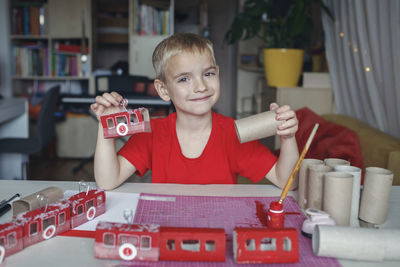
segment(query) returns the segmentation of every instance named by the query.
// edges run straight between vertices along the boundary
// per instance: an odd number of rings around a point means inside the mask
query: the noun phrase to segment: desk
[[[17,137],[25,138],[29,137],[29,127],[28,104],[27,100],[23,98],[7,98],[0,100],[0,138]],[[0,154],[0,179],[21,179],[22,175],[22,163],[27,161],[28,159],[26,155],[11,153]]]
[[[5,266],[48,266],[53,265],[60,266],[107,266],[116,265],[119,261],[101,260],[94,258],[94,240],[86,238],[68,237],[58,236],[49,240],[29,247],[18,253],[6,258],[6,262]],[[126,183],[113,191],[120,192],[168,194],[215,196],[279,196],[281,192],[279,189],[271,185],[187,185]],[[57,186],[65,190],[78,190],[77,182],[58,182],[36,181],[0,181],[0,196],[5,198],[17,192],[24,196],[40,190],[49,186]],[[389,228],[400,227],[400,186],[393,186],[389,202],[388,220],[382,227]],[[398,266],[400,262],[358,262],[346,260],[339,260],[343,266]],[[11,219],[11,212],[9,212],[0,219],[1,224]],[[289,192],[290,195],[296,198],[296,192]]]
[[[158,97],[144,96],[138,96],[136,97],[129,97],[127,98],[128,102],[129,105],[144,106],[165,106],[167,107],[171,105],[170,101],[167,102]],[[63,97],[61,98],[61,102],[65,104],[91,104],[95,102],[95,96],[91,97]]]

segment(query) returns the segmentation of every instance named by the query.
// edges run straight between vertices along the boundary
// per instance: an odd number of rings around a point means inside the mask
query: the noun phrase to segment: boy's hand
[[[279,107],[277,103],[271,103],[270,106],[270,110],[275,110],[276,114],[276,119],[280,121],[284,119],[285,122],[278,126],[277,133],[281,138],[290,138],[294,137],[298,129],[298,121],[295,112],[291,110],[290,106],[286,105]]]
[[[97,96],[95,100],[97,101],[91,105],[90,108],[96,115],[99,121],[100,116],[106,114],[110,114],[114,113],[119,112],[121,111],[123,106],[121,104],[123,100],[124,100],[122,96],[115,92],[110,92],[112,93],[105,93],[101,96]]]

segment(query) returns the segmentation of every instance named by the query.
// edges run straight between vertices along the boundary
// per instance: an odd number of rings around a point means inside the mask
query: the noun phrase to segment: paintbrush
[[[279,204],[282,204],[288,192],[290,187],[292,184],[294,180],[294,178],[298,171],[301,163],[305,156],[309,148],[317,130],[320,124],[316,123],[310,135],[296,164],[290,175],[288,180],[282,192],[280,197]]]

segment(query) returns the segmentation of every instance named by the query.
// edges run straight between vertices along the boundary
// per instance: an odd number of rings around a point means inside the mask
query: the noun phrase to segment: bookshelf
[[[165,38],[173,34],[174,32],[174,0],[129,0],[129,72],[133,75],[140,75],[155,78],[155,73],[153,69],[151,57],[156,45]]]
[[[70,93],[71,83],[76,88],[81,87],[81,93],[88,92],[91,83],[90,78],[92,70],[92,45],[91,0],[34,0],[30,1],[16,0],[9,0],[11,56],[11,71],[14,96],[29,95],[46,91],[50,85],[57,83],[63,83],[64,93]],[[78,93],[79,89],[74,91]]]

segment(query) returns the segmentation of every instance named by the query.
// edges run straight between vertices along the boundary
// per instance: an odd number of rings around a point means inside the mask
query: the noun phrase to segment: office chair
[[[40,110],[37,122],[37,129],[36,136],[32,137],[24,138],[6,138],[0,139],[0,153],[16,153],[29,155],[40,152],[46,146],[55,138],[55,126],[54,113],[56,110],[60,88],[61,87],[57,86],[50,89],[45,95],[42,102],[42,106]],[[21,168],[21,178],[26,179],[26,161]]]

